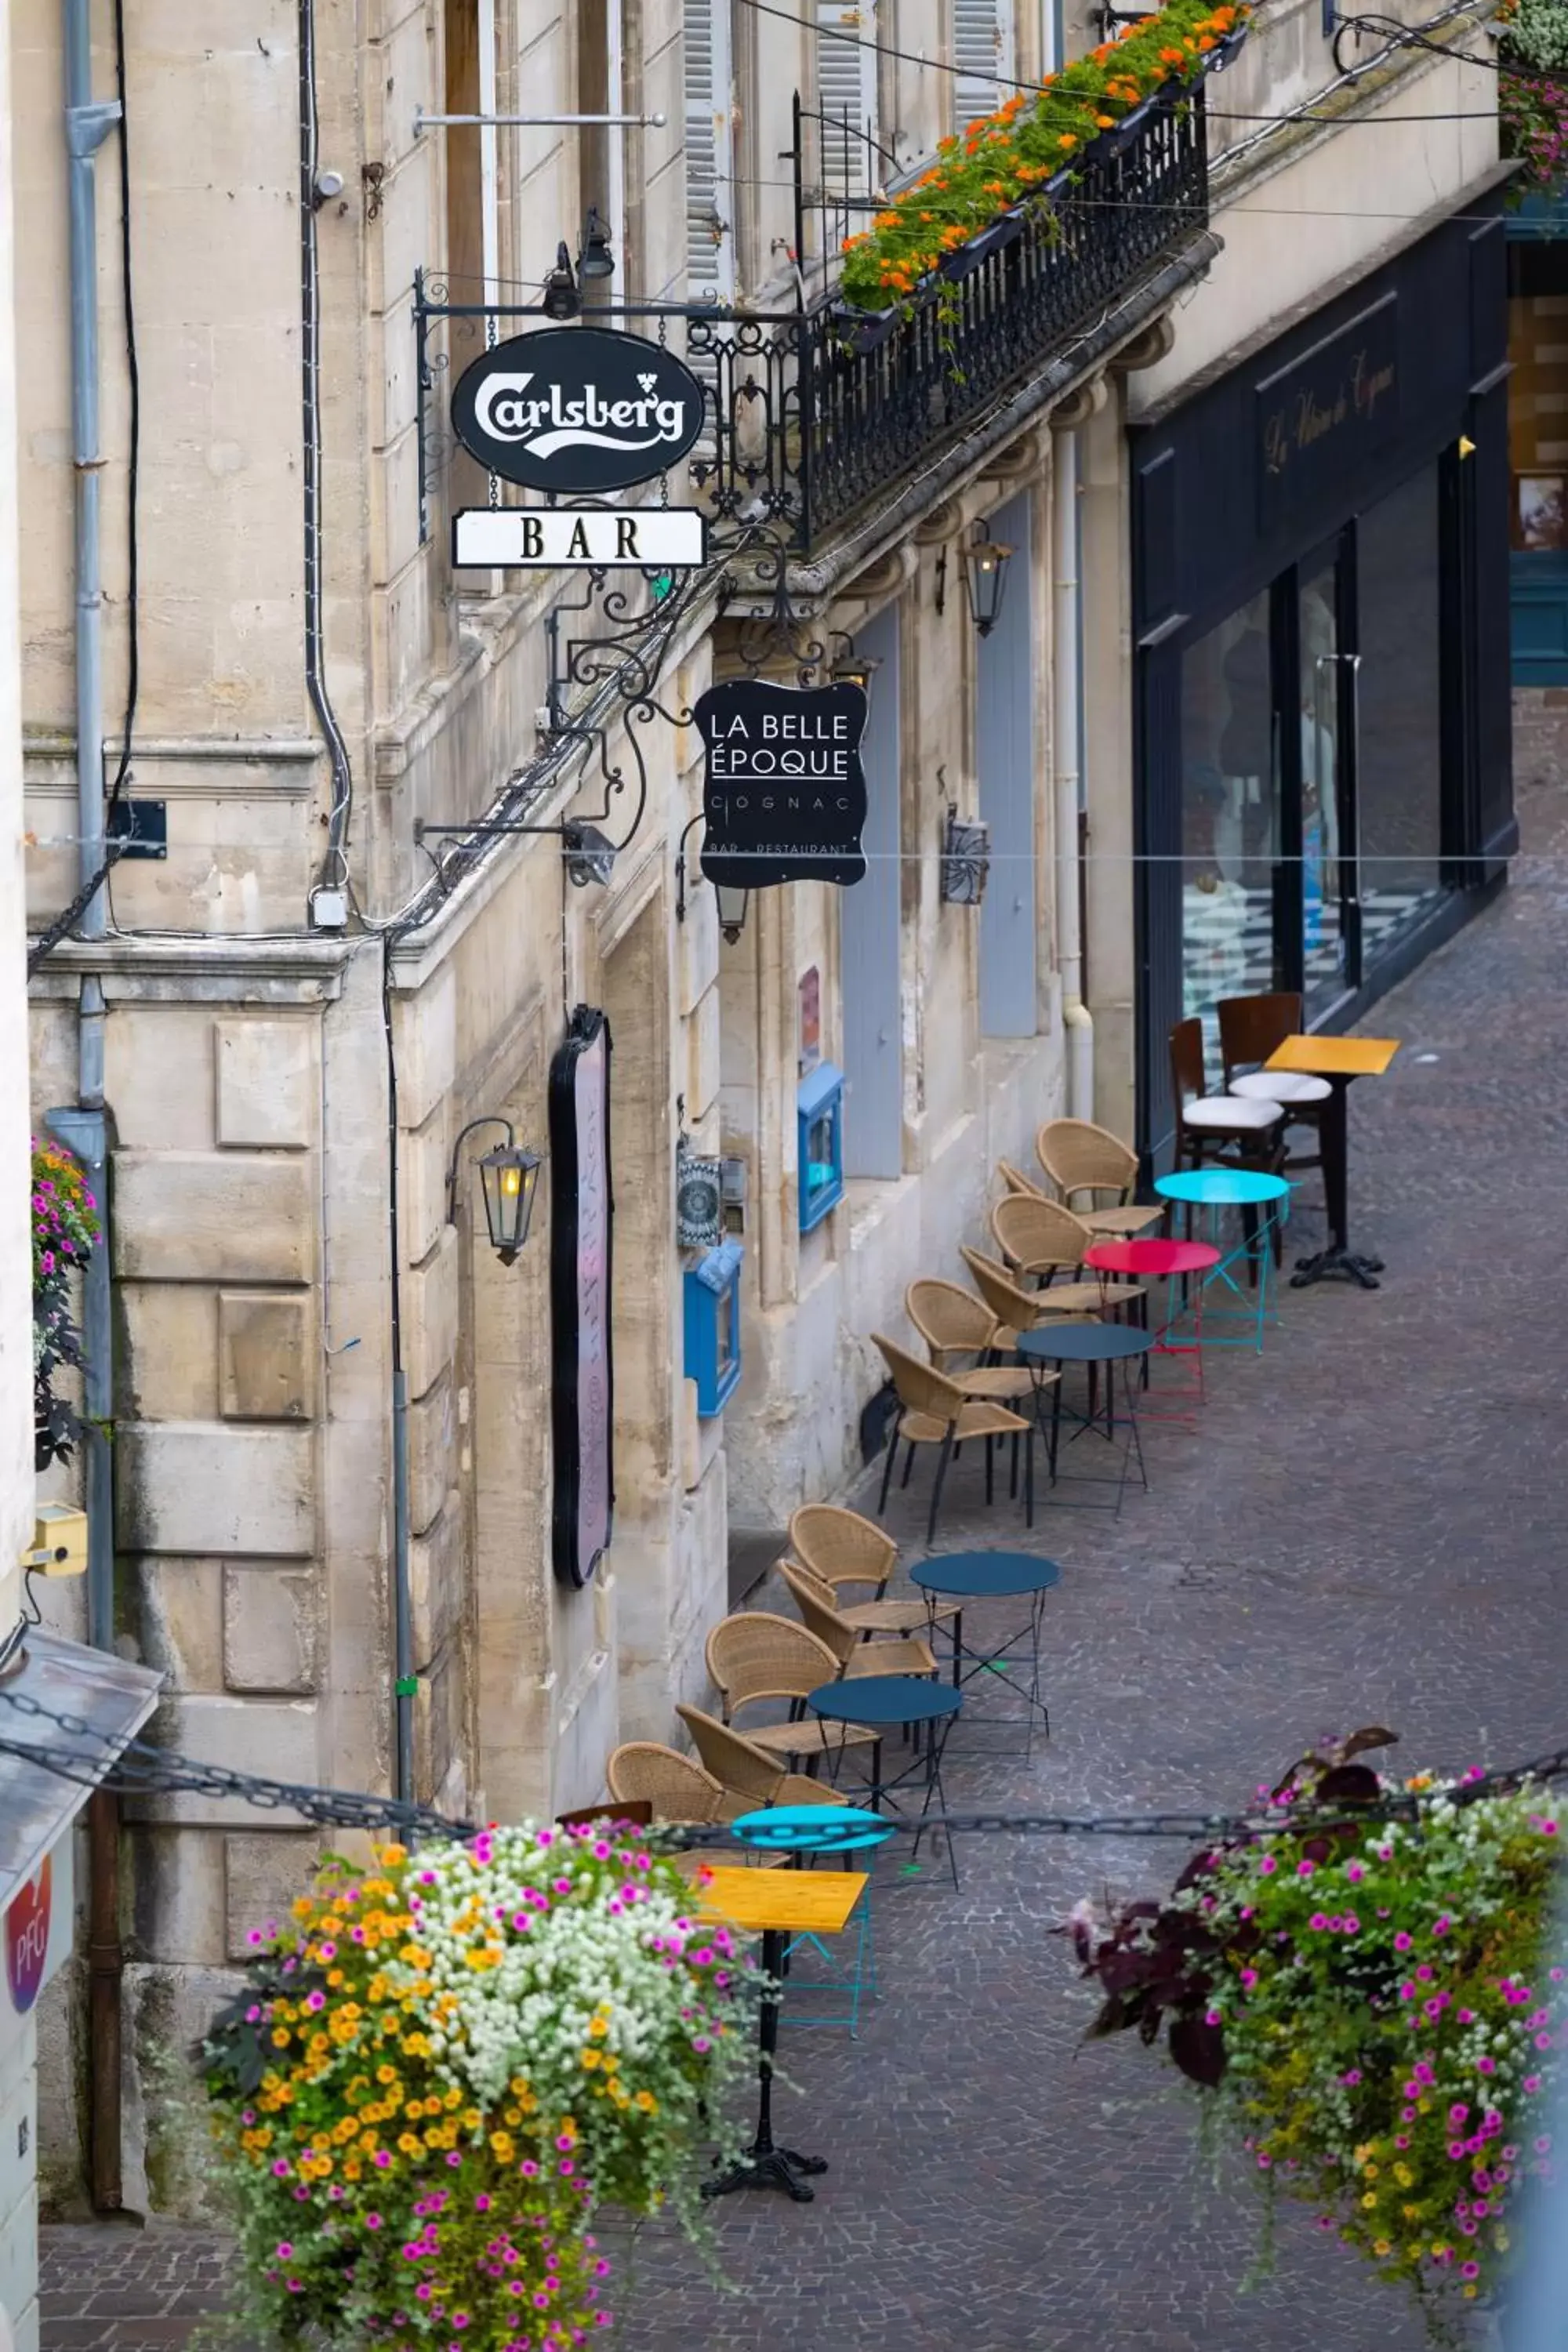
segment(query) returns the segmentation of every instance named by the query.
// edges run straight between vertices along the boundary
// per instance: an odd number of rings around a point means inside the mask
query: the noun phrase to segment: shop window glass
[[[1568,552],[1568,292],[1514,294],[1510,304],[1510,355],[1514,366],[1509,386],[1511,544],[1517,551]]]
[[[1279,842],[1279,781],[1271,709],[1268,597],[1265,590],[1184,653],[1182,661],[1184,1013],[1202,1018],[1211,1043],[1217,1034],[1213,1007],[1224,996],[1266,992],[1274,986],[1273,874]]]
[[[1436,466],[1415,477],[1357,520],[1358,675],[1357,792],[1363,975],[1395,938],[1426,912],[1441,889],[1442,757],[1438,485]]]

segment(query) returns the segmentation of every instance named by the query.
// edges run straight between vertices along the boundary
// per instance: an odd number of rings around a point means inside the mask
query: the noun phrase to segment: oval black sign
[[[607,492],[648,481],[672,467],[691,448],[702,430],[705,395],[701,383],[679,360],[647,339],[588,326],[539,331],[501,342],[470,364],[455,386],[450,412],[458,439],[488,471],[529,488],[563,493]]]

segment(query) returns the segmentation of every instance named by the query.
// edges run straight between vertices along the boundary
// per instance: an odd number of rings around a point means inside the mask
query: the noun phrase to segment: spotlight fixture
[[[574,320],[580,313],[581,300],[566,243],[563,240],[559,243],[555,265],[545,279],[542,293],[542,307],[546,316],[559,323]]]
[[[584,887],[593,883],[607,886],[612,875],[616,848],[598,828],[590,824],[565,826],[563,836],[567,875],[574,887]]]
[[[578,260],[578,278],[584,289],[590,286],[602,289],[614,274],[615,265],[611,249],[609,229],[595,206],[591,206],[586,215],[583,245]]]

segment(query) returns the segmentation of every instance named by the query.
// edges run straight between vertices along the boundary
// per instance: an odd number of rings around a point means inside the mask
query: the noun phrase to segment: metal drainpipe
[[[1057,938],[1063,1019],[1067,1048],[1067,1108],[1070,1117],[1092,1119],[1094,1102],[1094,1033],[1092,1018],[1082,998],[1082,940],[1079,890],[1080,708],[1079,685],[1081,622],[1079,512],[1079,451],[1077,429],[1067,428],[1054,434],[1053,548],[1056,624],[1053,651]]]
[[[79,874],[85,885],[102,865],[104,842],[100,404],[95,153],[121,115],[120,103],[92,99],[89,0],[63,0],[66,140],[68,151],[76,606],[75,638]],[[88,1636],[92,1646],[111,1650],[114,1638],[113,1466],[108,1429],[112,1411],[110,1213],[104,1102],[104,999],[100,976],[89,973],[81,982],[79,1007],[79,1106],[53,1122],[86,1166],[102,1214],[102,1234],[84,1276],[83,1339],[85,1378],[84,1486],[89,1522]],[[116,1798],[98,1790],[89,1802],[89,2043],[91,2057],[90,2168],[93,2202],[100,2209],[119,2209],[122,2198],[121,2091],[122,1952],[119,1929],[119,1822]],[[101,940],[107,925],[101,888],[86,908],[79,928],[85,940]]]

